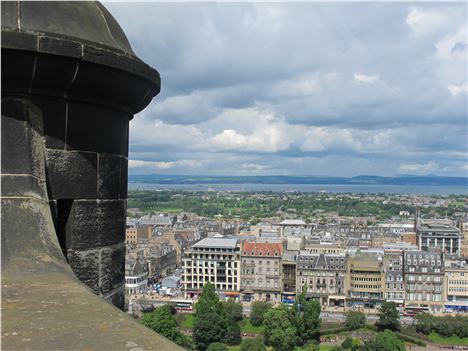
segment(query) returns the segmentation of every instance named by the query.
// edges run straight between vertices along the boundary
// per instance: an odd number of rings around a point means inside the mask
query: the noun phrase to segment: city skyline
[[[159,70],[162,78],[161,95],[130,123],[129,174],[284,175],[334,175],[346,177],[367,174],[390,176],[398,174],[425,174],[467,176],[467,162],[466,3],[295,3],[291,4],[239,3],[170,4],[164,3],[105,3],[122,26],[136,54]]]

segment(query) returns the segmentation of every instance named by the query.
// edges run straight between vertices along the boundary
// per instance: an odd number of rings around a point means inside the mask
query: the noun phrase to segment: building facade
[[[240,289],[240,257],[239,248],[237,244],[238,240],[233,238],[226,238],[222,236],[215,236],[207,238],[201,240],[189,248],[182,259],[182,266],[183,270],[182,283],[184,286],[186,297],[197,297],[206,283],[210,283],[214,284],[217,291],[222,292],[227,296],[238,298]]]
[[[428,251],[405,251],[403,264],[404,270],[405,290],[405,307],[418,308],[425,310],[429,310],[433,312],[442,312],[444,304],[443,298],[444,274],[444,270],[443,253],[436,249]]]
[[[246,241],[242,243],[241,254],[241,265],[242,269],[241,278],[241,289],[244,301],[249,301],[253,300],[257,301],[262,300],[275,302],[279,302],[281,298],[282,284],[282,258],[284,247],[282,242],[268,242]]]
[[[357,308],[378,308],[384,300],[385,286],[385,276],[382,259],[376,253],[362,253],[358,251],[355,255],[350,257],[348,261],[347,270],[348,277],[347,284],[347,303],[348,307]]]
[[[447,262],[445,266],[445,278],[446,282],[445,287],[445,310],[448,312],[468,312],[468,265],[463,261],[458,261],[456,262]]]
[[[444,254],[448,256],[460,256],[461,250],[461,235],[460,230],[446,221],[427,220],[425,221],[420,220],[417,226],[416,231],[419,249],[423,251],[426,251],[431,248],[442,248]]]
[[[296,287],[298,295],[304,291],[305,286],[307,286],[307,297],[313,298],[319,300],[321,304],[325,306],[332,305],[344,306],[345,298],[345,282],[347,258],[345,254],[317,254],[302,250],[299,254],[297,260]]]

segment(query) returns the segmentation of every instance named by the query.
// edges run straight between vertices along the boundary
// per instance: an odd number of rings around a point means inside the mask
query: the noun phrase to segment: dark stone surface
[[[63,58],[59,56],[37,54],[35,64],[34,76],[31,83],[31,94],[41,94],[45,92],[49,96],[56,96],[59,98],[63,98],[63,92],[68,90],[70,85],[73,80],[78,68],[78,63],[76,60],[69,58]]]
[[[123,309],[125,304],[125,295],[124,291],[126,287],[122,286],[121,287],[105,295],[101,296],[108,302],[119,308]]]
[[[55,34],[72,38],[80,41],[95,42],[101,43],[109,47],[134,55],[129,43],[120,27],[111,15],[102,11],[102,6],[98,6],[96,2],[80,2],[76,1],[62,2],[45,1],[37,2],[29,1],[27,2],[21,2],[19,12],[14,9],[8,9],[11,11],[2,11],[2,25],[18,29],[18,22],[10,19],[12,11],[19,14],[21,26],[21,30],[32,31]],[[3,22],[4,18],[9,20]]]
[[[99,292],[99,280],[100,252],[99,248],[94,250],[68,250],[67,259],[75,275],[84,283],[95,293],[98,294]]]
[[[66,116],[66,103],[65,99],[53,98],[35,98],[33,101],[40,109],[42,113],[44,121],[44,127],[45,147],[52,149],[65,149],[66,124],[67,121]]]
[[[35,53],[29,52],[22,52],[6,50],[2,50],[1,70],[2,72],[1,76],[2,84],[2,97],[5,92],[5,87],[8,87],[8,93],[16,92],[29,91],[30,84],[33,76],[35,61]],[[21,70],[17,68],[21,66]]]
[[[49,187],[48,189],[51,199],[91,199],[96,198],[97,192],[97,154],[92,152],[71,152],[60,150],[54,150],[48,149],[46,153],[47,175]]]
[[[31,103],[21,99],[2,99],[2,117],[1,140],[2,153],[1,162],[1,170],[2,174],[27,174],[42,178],[43,157],[42,148],[36,146],[36,143],[40,140],[42,132],[42,117],[40,111]]]
[[[116,247],[105,248],[101,249],[100,284],[100,293],[104,294],[119,287],[123,285],[125,280],[125,245],[121,245]]]
[[[30,175],[8,175],[2,174],[1,179],[2,192],[2,196],[32,196],[47,201],[46,184],[45,180],[39,179]]]
[[[16,2],[2,3],[2,152],[3,208],[6,218],[2,218],[2,271],[14,272],[9,277],[22,277],[27,272],[61,272],[60,279],[66,286],[75,275],[96,293],[123,308],[125,218],[127,190],[128,124],[134,114],[143,109],[160,90],[160,74],[136,57],[119,25],[101,4],[93,2]],[[56,340],[48,349],[60,349]],[[32,322],[37,325],[40,318]]]
[[[121,243],[125,240],[125,218],[126,204],[124,200],[75,200],[72,206],[70,216],[66,226],[66,232],[70,239],[70,249],[80,249],[101,247]]]
[[[128,189],[128,159],[126,158],[122,160],[121,169],[121,198],[126,199],[127,199]]]
[[[67,135],[66,139],[67,149],[72,150],[77,150],[92,151],[102,153],[125,155],[126,147],[128,142],[127,137],[128,120],[131,116],[123,112],[94,105],[74,102],[69,102],[68,107]]]
[[[127,176],[123,180],[121,175],[122,167],[122,163],[127,161],[123,156],[119,156],[104,154],[98,154],[98,199],[116,199],[125,198],[122,193],[121,181],[127,181]]]

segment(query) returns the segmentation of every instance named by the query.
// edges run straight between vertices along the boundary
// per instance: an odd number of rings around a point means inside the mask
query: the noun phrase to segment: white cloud
[[[456,96],[460,94],[468,94],[468,84],[466,83],[458,85],[449,85],[448,88],[452,96]]]
[[[160,172],[236,174],[262,173],[355,175],[367,173],[394,174],[400,167],[418,170],[414,165],[438,164],[432,172],[443,174],[461,174],[461,164],[466,164],[467,136],[466,110],[467,96],[466,75],[466,3],[340,3],[129,3],[106,3],[122,26],[138,55],[162,74],[162,92],[152,103],[130,123],[130,159],[154,163],[130,166],[133,173],[150,167]]]
[[[444,29],[451,19],[449,11],[444,11],[439,8],[425,9],[418,7],[412,7],[406,18],[406,22],[409,26],[414,34],[420,36],[425,35],[429,35],[437,33]]]
[[[417,164],[419,163],[407,164],[401,164],[399,167],[399,171],[403,172],[424,173],[431,172],[435,170],[439,167],[437,163],[433,162],[427,162],[429,163]]]
[[[165,170],[177,167],[184,167],[195,168],[200,167],[202,163],[200,161],[190,160],[182,160],[166,162],[160,162],[150,161],[138,160],[128,159],[128,167],[131,169]]]
[[[365,83],[374,83],[379,80],[380,80],[380,76],[376,74],[372,75],[367,75],[362,73],[356,72],[354,72],[354,79],[356,82]]]

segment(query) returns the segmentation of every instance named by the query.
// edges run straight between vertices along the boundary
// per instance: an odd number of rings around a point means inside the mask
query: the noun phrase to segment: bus
[[[408,317],[414,317],[419,314],[425,312],[429,312],[429,310],[428,306],[408,306],[406,307],[405,307],[403,312],[403,316]]]
[[[189,312],[193,311],[193,301],[189,300],[177,300],[173,299],[175,300],[170,300],[170,303],[174,304],[175,308],[176,311],[183,312]]]

